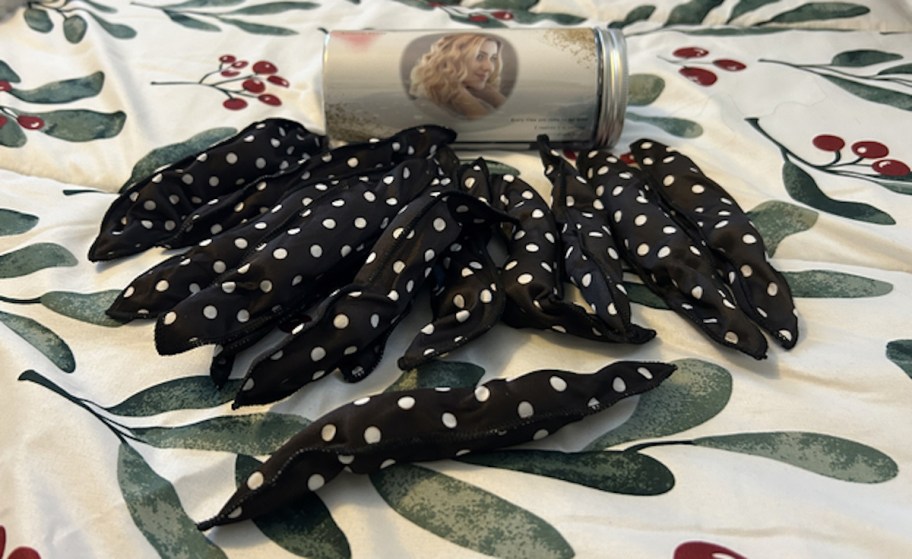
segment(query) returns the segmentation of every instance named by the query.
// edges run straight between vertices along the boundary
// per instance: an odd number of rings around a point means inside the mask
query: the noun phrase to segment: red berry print
[[[257,74],[266,75],[275,74],[278,70],[276,66],[272,63],[268,61],[262,60],[257,62],[253,65],[252,70]]]
[[[222,107],[228,110],[237,111],[244,109],[255,99],[267,105],[274,106],[281,106],[283,101],[269,90],[273,86],[289,88],[289,81],[277,74],[278,68],[273,62],[266,60],[258,60],[252,63],[233,54],[224,54],[218,57],[219,62],[218,67],[204,74],[200,79],[193,81],[180,81],[152,82],[153,85],[193,85],[213,89],[222,94]]]
[[[231,98],[225,100],[222,104],[224,108],[231,110],[240,110],[245,108],[249,105],[244,99],[238,98]]]
[[[891,177],[901,177],[909,175],[912,173],[912,169],[905,163],[901,161],[893,159],[883,159],[873,163],[871,166],[874,171],[881,175]]]
[[[510,20],[515,19],[513,15],[510,11],[502,10],[494,11],[491,15],[495,18],[499,20]]]
[[[36,116],[30,115],[19,115],[16,120],[20,126],[26,129],[31,130],[37,130],[43,128],[46,122],[41,118]]]
[[[888,148],[882,143],[874,141],[861,141],[853,143],[851,149],[858,156],[867,159],[877,159],[885,157],[889,154]]]
[[[8,121],[7,117],[0,115],[0,128],[2,128]]]
[[[489,19],[486,15],[477,13],[469,15],[468,20],[475,23],[483,23],[489,21]]]
[[[25,546],[20,546],[13,549],[10,553],[7,559],[41,559],[40,554],[33,548]],[[0,525],[0,558],[3,558],[6,545],[6,531],[4,527]]]
[[[834,152],[838,152],[846,145],[844,140],[838,136],[826,134],[822,134],[813,138],[812,142],[815,147],[823,151]]]
[[[712,62],[713,65],[724,70],[729,71],[739,71],[744,70],[747,66],[743,63],[739,61],[730,59],[717,59]]]
[[[699,47],[685,47],[674,50],[672,54],[676,57],[681,58],[689,59],[696,58],[700,58],[704,57],[709,54],[709,51],[703,48]]]
[[[718,77],[714,72],[701,68],[691,67],[687,66],[680,69],[679,73],[690,80],[702,86],[711,86],[717,81]]]
[[[13,88],[11,83],[9,81],[5,80],[0,80],[0,92],[7,92],[11,90]]]
[[[258,96],[258,99],[262,102],[268,105],[274,106],[278,106],[282,104],[280,99],[274,95],[270,94],[263,94]]]
[[[680,545],[675,549],[673,559],[746,559],[744,556],[720,545],[708,542],[700,541],[690,541]]]
[[[246,80],[242,83],[242,87],[249,92],[259,94],[264,92],[267,86],[261,81],[257,79],[252,78]]]

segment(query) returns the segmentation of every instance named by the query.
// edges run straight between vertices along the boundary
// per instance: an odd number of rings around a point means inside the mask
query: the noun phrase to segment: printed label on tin
[[[541,134],[548,134],[554,142],[592,141],[600,107],[600,64],[594,31],[584,28],[483,31],[333,31],[328,37],[325,51],[323,89],[327,134],[335,140],[357,141],[386,136],[404,128],[425,124],[438,124],[456,130],[459,144],[530,144]]]

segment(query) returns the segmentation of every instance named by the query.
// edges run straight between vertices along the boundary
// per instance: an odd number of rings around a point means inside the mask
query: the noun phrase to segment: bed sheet
[[[0,558],[115,557],[601,557],[694,559],[708,557],[905,557],[912,553],[912,453],[908,441],[912,434],[912,143],[912,6],[907,2],[808,2],[804,0],[540,1],[312,0],[36,0],[9,9],[0,27]],[[636,283],[629,284],[635,322],[657,330],[657,339],[642,345],[604,344],[551,332],[497,326],[479,340],[421,368],[402,372],[394,362],[430,314],[419,305],[396,327],[379,368],[358,384],[332,376],[276,404],[232,411],[229,402],[250,359],[240,359],[226,389],[216,390],[207,376],[212,347],[163,358],[156,353],[150,321],[116,322],[103,312],[131,280],[172,253],[160,248],[109,263],[91,263],[86,256],[106,210],[122,188],[261,119],[286,118],[322,133],[321,69],[324,32],[333,29],[491,29],[528,26],[606,26],[624,31],[630,66],[628,109],[617,155],[638,138],[656,139],[688,155],[747,210],[794,294],[802,336],[791,351],[772,345],[767,360],[757,360],[718,346]],[[267,517],[201,533],[194,524],[216,513],[239,482],[292,434],[343,403],[398,387],[462,385],[549,368],[586,373],[621,359],[671,362],[679,368],[664,385],[539,440],[512,449],[420,464],[398,464],[371,475],[344,474],[308,499]],[[479,155],[510,169],[547,197],[550,187],[536,152],[486,150],[460,153],[466,160]],[[266,88],[258,96],[241,95],[238,82],[259,71]]]

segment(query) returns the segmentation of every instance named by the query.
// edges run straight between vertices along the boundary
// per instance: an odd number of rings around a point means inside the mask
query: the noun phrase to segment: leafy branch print
[[[793,69],[813,74],[823,78],[850,94],[867,101],[889,106],[906,111],[912,111],[912,62],[899,62],[903,58],[900,54],[868,49],[862,49],[839,52],[827,63],[814,63],[804,64],[760,58],[760,62],[783,65]]]
[[[82,293],[63,291],[51,291],[34,298],[16,298],[0,295],[0,305],[11,306],[40,305],[58,314],[95,326],[114,327],[123,324],[108,317],[104,312],[119,291],[112,290],[92,293]],[[68,249],[55,243],[37,242],[0,254],[0,279],[20,278],[45,269],[76,266],[78,260]],[[67,343],[55,332],[32,318],[0,310],[0,322],[41,353],[63,372],[72,373],[76,367],[75,357]],[[10,209],[0,208],[0,236],[13,236],[28,232],[38,224],[39,217]]]
[[[177,3],[158,5],[137,2],[133,5],[160,11],[175,23],[189,29],[208,32],[221,32],[222,28],[219,24],[232,26],[251,34],[277,36],[296,35],[297,31],[290,28],[256,22],[248,18],[274,15],[296,10],[309,10],[320,6],[314,2],[294,0],[283,0],[250,5],[244,0],[186,0]]]
[[[28,140],[27,133],[40,132],[63,141],[82,142],[114,137],[122,130],[126,117],[124,112],[103,113],[86,109],[67,109],[48,111],[27,110],[17,106],[21,104],[44,105],[69,103],[96,96],[101,92],[104,82],[104,73],[99,71],[85,76],[49,82],[34,88],[25,88],[18,86],[22,79],[16,71],[4,61],[0,59],[0,146],[16,148],[24,146]],[[16,99],[16,103],[8,105],[1,101],[6,96]]]
[[[723,0],[687,0],[673,6],[664,21],[656,22],[661,29],[675,26],[694,27],[690,29],[681,29],[684,33],[698,35],[760,34],[773,33],[791,26],[798,26],[802,24],[859,17],[871,12],[867,6],[850,2],[809,2],[788,8],[766,19],[755,18],[751,21],[751,16],[756,16],[757,11],[780,2],[782,0],[740,0],[736,2],[727,2]],[[609,27],[624,29],[642,23],[649,22],[657,10],[653,4],[635,6],[624,18],[608,23]],[[734,4],[726,19],[718,21],[728,26],[695,27],[709,24],[711,16],[725,10],[730,4]],[[650,32],[656,29],[628,33],[628,36]]]
[[[732,381],[730,373],[718,365],[694,359],[677,361],[680,370],[661,386],[641,396],[632,416],[621,426],[596,439],[583,451],[570,453],[527,449],[468,454],[458,458],[462,462],[557,479],[602,491],[628,495],[658,495],[671,491],[675,484],[674,473],[660,461],[640,451],[656,446],[689,445],[769,458],[838,480],[859,483],[879,483],[897,476],[896,462],[867,445],[823,434],[800,432],[768,432],[716,435],[687,440],[649,440],[672,435],[708,421],[723,410],[731,397]],[[189,377],[153,386],[107,408],[73,395],[35,371],[25,371],[18,379],[43,386],[96,417],[120,440],[119,479],[124,499],[137,527],[159,552],[171,557],[192,550],[195,556],[222,557],[221,551],[194,529],[168,481],[152,470],[134,445],[139,442],[162,448],[184,448],[236,453],[236,483],[242,484],[260,464],[253,456],[269,453],[287,437],[310,422],[304,418],[276,413],[218,416],[189,425],[137,427],[134,420],[182,409],[202,409],[226,405],[233,389],[206,387],[208,377]],[[575,551],[555,527],[532,512],[480,488],[423,466],[396,463],[369,476],[374,488],[390,508],[419,527],[464,548],[497,557],[522,555],[541,557],[572,557]],[[291,553],[322,558],[345,558],[351,555],[347,539],[316,492],[282,510],[253,521],[267,538]],[[403,373],[386,391],[476,385],[485,371],[470,363],[434,362]],[[167,519],[152,522],[151,512],[157,508],[171,511]],[[131,427],[117,418],[132,417]],[[483,522],[479,522],[479,511],[486,511]],[[621,451],[614,447],[635,442]]]
[[[108,16],[117,13],[116,9],[97,0],[32,0],[27,3],[23,16],[28,26],[33,30],[40,33],[50,33],[56,26],[54,19],[59,17],[65,38],[71,43],[75,44],[81,42],[89,27],[89,20],[93,21],[108,34],[117,39],[131,39],[136,36],[136,30],[127,25],[113,22],[100,14]]]
[[[462,6],[458,0],[396,0],[408,6],[424,10],[439,10],[444,12],[455,22],[471,25],[482,28],[501,28],[508,27],[512,24],[530,24],[545,21],[560,25],[574,25],[584,22],[586,18],[565,13],[549,12],[541,12],[534,9],[539,5],[539,0],[487,0],[467,6]]]
[[[839,216],[870,223],[892,226],[896,222],[888,213],[866,203],[836,200],[824,193],[811,173],[821,173],[831,176],[862,180],[873,183],[900,194],[912,194],[912,173],[908,164],[899,160],[888,158],[890,148],[879,141],[861,140],[851,144],[851,157],[843,152],[847,142],[840,137],[829,134],[818,134],[809,142],[819,151],[831,154],[830,162],[815,163],[801,156],[768,133],[756,118],[750,118],[746,121],[759,133],[777,147],[782,155],[783,163],[782,175],[787,191],[794,199],[814,208]]]

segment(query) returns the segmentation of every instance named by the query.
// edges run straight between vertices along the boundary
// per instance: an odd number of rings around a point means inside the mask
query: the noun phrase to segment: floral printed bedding
[[[420,0],[37,0],[10,5],[0,25],[0,558],[115,557],[627,557],[693,559],[716,557],[906,557],[911,551],[912,330],[912,4],[892,1],[722,0],[615,1],[535,0],[430,1]],[[321,83],[323,41],[329,29],[487,29],[557,26],[613,28],[626,36],[630,73],[626,119],[612,160],[633,163],[655,141],[685,155],[742,207],[793,297],[798,336],[770,344],[762,360],[715,341],[630,268],[622,276],[632,322],[656,333],[645,343],[613,343],[496,319],[474,340],[433,358],[397,362],[432,316],[429,288],[418,292],[408,313],[399,309],[370,376],[353,378],[333,373],[273,402],[232,407],[256,356],[240,351],[215,383],[209,373],[219,350],[207,345],[165,356],[156,352],[156,322],[107,313],[139,276],[187,249],[156,247],[106,262],[89,257],[111,204],[155,173],[231,140],[255,122],[290,121],[318,136],[325,131]],[[591,383],[618,362],[670,364],[661,371],[631,366],[606,384],[615,405],[574,408],[572,422],[532,424],[508,445],[478,446],[473,452],[425,451],[421,430],[383,412],[382,402],[409,410],[429,394],[444,407],[463,397],[480,423],[508,431],[488,395],[514,389],[521,419],[534,415],[523,385],[539,379],[560,406],[581,374]],[[251,518],[212,528],[211,520],[235,494],[260,488],[269,458],[296,436],[329,443],[348,421],[372,444],[384,433],[402,430],[403,459],[337,472],[350,456],[333,456],[333,478],[298,476],[295,498]],[[460,162],[482,159],[501,176],[522,181],[556,207],[545,162],[536,150],[455,150]],[[583,168],[591,155],[559,149],[546,156]],[[522,284],[506,270],[484,267],[504,289]],[[456,428],[465,416],[442,412],[443,430]],[[344,323],[368,324],[373,318],[352,312]],[[493,210],[508,223],[510,206]]]

